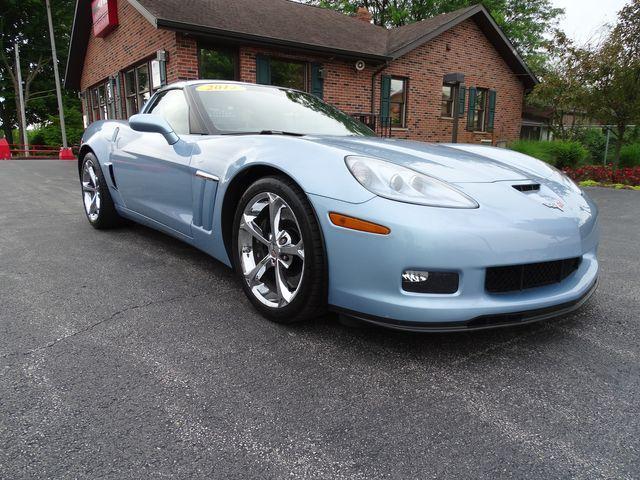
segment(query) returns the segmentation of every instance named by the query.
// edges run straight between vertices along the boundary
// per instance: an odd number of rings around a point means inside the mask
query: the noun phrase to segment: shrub
[[[582,187],[590,187],[599,186],[600,184],[599,182],[592,180],[586,180],[579,182],[579,184]]]
[[[510,146],[511,149],[536,158],[561,168],[569,167],[574,168],[585,160],[588,155],[588,151],[579,142],[573,141],[554,141],[550,142],[534,141],[515,141]]]
[[[523,140],[513,142],[508,147],[513,150],[533,157],[551,164],[556,163],[550,152],[549,145],[550,142]]]
[[[38,128],[27,132],[29,133],[28,134],[29,142],[30,145],[43,145],[45,144],[45,140],[42,128]]]
[[[557,141],[559,142],[549,142],[550,144],[551,153],[555,160],[555,166],[559,168],[563,168],[567,167],[574,168],[578,165],[584,162],[588,155],[587,149],[581,144],[575,141],[569,141],[563,142]]]
[[[574,181],[582,182],[591,180],[600,183],[609,185],[614,184],[620,184],[628,186],[640,186],[640,167],[628,168],[615,168],[611,165],[605,166],[584,166],[573,169],[568,167],[564,169],[565,173],[569,175]]]
[[[619,167],[633,167],[640,166],[640,142],[635,144],[627,145],[622,147],[620,155]]]
[[[575,140],[580,142],[588,151],[588,163],[594,164],[603,162],[606,144],[606,134],[601,129],[590,128],[586,129],[580,129],[575,135]]]

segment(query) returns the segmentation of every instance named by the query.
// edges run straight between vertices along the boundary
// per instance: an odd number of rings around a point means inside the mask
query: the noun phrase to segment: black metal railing
[[[383,117],[374,113],[352,113],[351,117],[357,120],[364,124],[376,133],[380,137],[386,138],[387,137],[391,137],[391,121],[390,117]]]

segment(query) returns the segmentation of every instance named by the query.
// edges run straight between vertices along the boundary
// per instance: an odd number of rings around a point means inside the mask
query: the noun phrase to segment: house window
[[[237,57],[236,52],[230,49],[218,48],[205,48],[199,48],[199,75],[201,79],[218,80],[237,80],[236,69]]]
[[[100,114],[100,118],[104,119],[108,119],[107,98],[106,87],[104,83],[98,87],[98,95]]]
[[[97,121],[101,119],[100,114],[99,95],[98,88],[96,87],[91,89],[90,99],[92,108],[91,115],[91,121]]]
[[[113,79],[108,79],[107,81],[89,89],[82,95],[83,110],[86,116],[86,121],[90,122],[108,119],[115,119],[117,116],[115,94],[114,89],[115,87]]]
[[[475,109],[473,117],[473,130],[479,132],[484,132],[486,129],[487,110],[488,96],[488,90],[479,88],[476,95]]]
[[[307,63],[275,59],[270,59],[270,67],[271,79],[270,84],[273,85],[305,91],[307,90],[307,82],[306,77],[307,67]]]
[[[453,117],[454,109],[454,102],[456,89],[454,85],[445,83],[442,87],[442,98],[441,115],[442,117],[451,118]]]
[[[152,92],[150,87],[149,68],[148,62],[124,73],[125,83],[126,110],[127,116],[131,116],[139,112],[144,104],[150,97]]]
[[[407,88],[407,79],[391,78],[390,95],[390,113],[391,127],[402,128],[406,127],[406,110]]]

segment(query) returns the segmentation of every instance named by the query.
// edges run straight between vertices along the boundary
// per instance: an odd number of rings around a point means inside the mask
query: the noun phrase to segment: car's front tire
[[[304,194],[298,186],[286,177],[275,176],[262,178],[251,185],[240,199],[235,216],[233,228],[233,253],[234,265],[246,295],[258,311],[270,320],[282,323],[291,323],[319,316],[326,311],[326,291],[327,279],[324,249],[320,229],[312,207]]]
[[[121,219],[116,210],[107,184],[102,173],[100,166],[96,157],[91,153],[87,153],[82,160],[80,172],[83,204],[87,218],[92,226],[97,229],[106,229],[115,227],[121,223]]]

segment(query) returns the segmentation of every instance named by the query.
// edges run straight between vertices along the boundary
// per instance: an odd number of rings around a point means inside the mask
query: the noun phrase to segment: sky
[[[555,7],[565,8],[565,16],[560,22],[560,26],[567,34],[571,38],[581,45],[589,41],[592,37],[602,33],[602,26],[606,23],[614,23],[616,19],[617,13],[629,0],[552,0]]]

